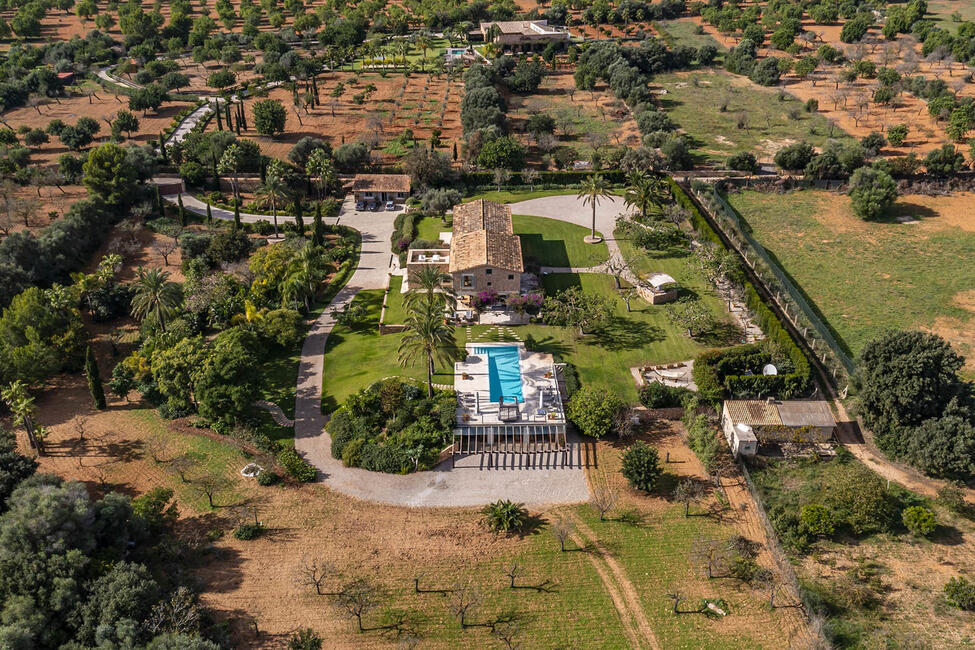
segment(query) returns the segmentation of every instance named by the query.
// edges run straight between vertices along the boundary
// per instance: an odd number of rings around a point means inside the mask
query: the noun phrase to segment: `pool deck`
[[[517,423],[564,424],[565,418],[558,389],[553,357],[549,354],[528,351],[522,343],[478,343],[466,345],[467,355],[465,361],[455,363],[455,388],[458,396],[457,425],[469,425],[516,424],[512,422],[502,422],[499,418],[499,404],[490,400],[490,381],[487,355],[475,354],[475,349],[503,346],[517,346],[519,350],[519,361],[524,401],[518,405],[521,416]],[[537,412],[544,407],[544,413]]]

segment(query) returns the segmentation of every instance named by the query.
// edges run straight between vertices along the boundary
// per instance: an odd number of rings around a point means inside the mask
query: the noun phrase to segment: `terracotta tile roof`
[[[455,234],[451,242],[449,272],[465,271],[480,266],[486,266],[519,273],[523,272],[522,250],[519,236],[508,233],[487,231],[482,229],[474,232]]]
[[[484,230],[509,234],[512,234],[511,206],[481,199],[474,201],[454,206],[452,227],[455,235]]]
[[[409,193],[411,189],[411,183],[409,175],[395,174],[356,174],[353,180],[352,190],[355,192],[366,192],[370,191],[387,192],[396,192]]]
[[[725,405],[733,422],[747,424],[752,426],[775,425],[783,425],[791,427],[813,426],[818,427],[832,427],[836,424],[827,402],[795,400],[780,401],[742,400],[727,400]]]

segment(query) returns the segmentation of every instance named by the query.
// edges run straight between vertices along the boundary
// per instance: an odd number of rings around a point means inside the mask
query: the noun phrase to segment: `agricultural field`
[[[784,146],[803,140],[820,147],[831,141],[849,141],[849,136],[821,115],[808,113],[796,98],[775,89],[756,86],[746,78],[730,74],[718,69],[690,72],[678,72],[656,75],[653,82],[658,91],[660,105],[690,138],[698,163],[723,165],[731,154],[743,150],[752,152],[760,163],[771,163],[775,153]]]
[[[516,639],[530,640],[534,647],[618,648],[629,633],[670,646],[729,648],[776,648],[801,633],[801,618],[793,607],[768,608],[763,594],[731,578],[706,579],[688,554],[696,538],[726,539],[736,534],[755,535],[753,523],[726,504],[737,495],[727,487],[727,497],[710,496],[693,505],[690,518],[683,518],[683,507],[660,493],[643,495],[619,481],[620,446],[604,442],[593,445],[598,461],[590,480],[620,490],[619,502],[604,522],[589,505],[532,511],[538,522],[530,535],[498,536],[487,531],[475,509],[402,509],[354,501],[317,485],[260,487],[237,473],[251,458],[249,453],[201,434],[183,421],[168,423],[139,405],[102,412],[86,409],[84,385],[74,380],[41,402],[52,448],[72,451],[43,458],[41,469],[86,482],[97,495],[119,487],[140,492],[159,486],[175,490],[181,513],[179,529],[209,550],[197,552],[194,568],[205,602],[241,643],[273,647],[299,627],[311,625],[338,647],[389,647],[405,636],[417,636],[425,647],[456,647],[457,643],[497,644],[485,623],[511,617],[517,624]],[[385,591],[378,607],[364,617],[365,633],[336,606],[333,597],[316,595],[313,587],[299,583],[299,567],[316,559],[335,567],[323,588],[324,592],[359,576],[377,575]],[[673,426],[662,426],[639,435],[672,457],[662,484],[668,487],[684,476],[702,481],[706,475]],[[210,508],[204,495],[189,482],[182,481],[167,461],[183,453],[195,460],[194,471],[210,470],[226,480]],[[439,593],[414,593],[415,577],[422,591],[469,585],[484,597],[469,613],[470,626],[462,629],[448,608],[449,598]],[[700,614],[672,615],[666,593],[677,586],[687,594],[686,608],[696,607],[698,598],[722,598],[732,615],[715,621]],[[240,519],[252,516],[253,506],[269,533],[255,541],[239,541],[229,533]],[[561,516],[573,521],[576,529],[563,554],[548,528]],[[523,570],[512,590],[503,570],[517,562]],[[401,617],[405,623],[403,633],[380,627]],[[639,620],[651,623],[652,631],[640,626]],[[625,593],[619,604],[611,598]],[[626,511],[628,524],[618,519]]]
[[[306,136],[322,138],[335,148],[362,140],[376,142],[379,160],[392,162],[408,153],[414,142],[428,144],[435,129],[441,131],[442,151],[450,157],[452,144],[460,138],[459,106],[463,91],[463,83],[443,76],[420,75],[409,77],[397,74],[335,72],[328,74],[317,83],[322,103],[315,107],[295,107],[291,91],[284,88],[272,88],[265,97],[254,96],[243,100],[248,116],[254,103],[263,99],[279,100],[287,109],[285,132],[274,139],[257,135],[252,119],[240,135],[258,141],[263,154],[283,159],[298,140]],[[412,138],[403,136],[406,131],[412,131]],[[207,129],[216,130],[215,121]]]
[[[729,201],[749,225],[756,239],[776,258],[820,312],[850,352],[857,355],[871,338],[890,328],[906,329],[919,328],[941,334],[968,359],[967,373],[975,374],[975,298],[971,289],[975,284],[975,266],[959,263],[975,255],[975,226],[969,208],[975,197],[966,193],[935,197],[902,195],[886,218],[878,222],[866,222],[852,214],[847,197],[822,191],[807,190],[780,195],[747,191],[728,195]]]

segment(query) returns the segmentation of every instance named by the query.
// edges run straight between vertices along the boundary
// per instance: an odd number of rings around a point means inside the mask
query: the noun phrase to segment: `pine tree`
[[[299,197],[295,202],[295,223],[297,231],[300,236],[304,237],[305,233],[305,228],[303,220],[303,208],[301,199]]]
[[[209,203],[207,203],[206,206],[206,222],[208,225],[212,223],[212,214],[211,207]]]
[[[186,226],[186,217],[181,193],[177,195],[178,211],[178,220],[180,225],[184,227]]]
[[[241,227],[241,221],[240,216],[239,205],[235,200],[234,205],[234,229],[238,231]]]
[[[100,410],[107,408],[102,382],[96,360],[90,344],[86,350],[85,371],[91,396],[95,407]]]
[[[320,203],[316,203],[316,209],[313,222],[312,241],[313,245],[320,246],[324,243],[324,226],[322,218],[321,205]]]

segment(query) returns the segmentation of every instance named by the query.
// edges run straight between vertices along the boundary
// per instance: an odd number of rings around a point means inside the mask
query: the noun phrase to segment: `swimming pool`
[[[502,395],[509,400],[515,397],[520,404],[524,402],[520,364],[520,357],[519,346],[511,345],[495,346],[476,347],[473,353],[486,356],[488,361],[490,398],[492,402],[497,402]]]

